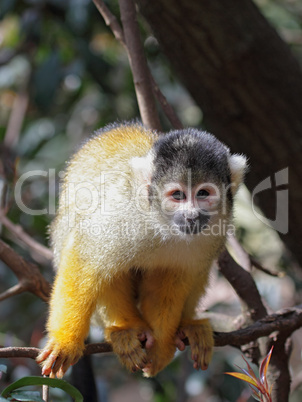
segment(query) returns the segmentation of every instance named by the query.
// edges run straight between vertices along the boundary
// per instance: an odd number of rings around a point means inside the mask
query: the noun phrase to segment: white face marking
[[[162,204],[163,212],[167,211],[167,213],[181,210],[194,211],[192,210],[208,212],[210,214],[216,214],[221,198],[221,192],[217,185],[210,183],[201,183],[191,187],[181,183],[172,183],[165,185],[162,197]]]

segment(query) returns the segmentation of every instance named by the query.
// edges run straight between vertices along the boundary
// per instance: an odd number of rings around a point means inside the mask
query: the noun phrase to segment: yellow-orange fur
[[[125,366],[130,370],[143,369],[146,376],[153,376],[170,362],[175,352],[177,337],[188,337],[197,367],[205,368],[211,359],[213,340],[211,327],[207,320],[194,320],[195,308],[199,298],[204,294],[212,262],[225,242],[224,235],[215,238],[198,236],[191,238],[162,235],[154,226],[160,220],[156,212],[151,209],[147,199],[148,175],[136,171],[134,158],[145,157],[150,151],[158,135],[138,125],[121,125],[95,137],[84,145],[69,163],[60,198],[59,211],[51,229],[55,261],[58,271],[53,290],[50,305],[50,313],[47,326],[49,341],[37,360],[42,364],[44,374],[62,376],[70,364],[74,363],[82,354],[92,314],[96,312],[105,329],[105,336]],[[243,175],[239,176],[234,183],[237,187]],[[141,339],[146,341],[146,349],[142,348]],[[133,193],[140,195],[133,199]]]

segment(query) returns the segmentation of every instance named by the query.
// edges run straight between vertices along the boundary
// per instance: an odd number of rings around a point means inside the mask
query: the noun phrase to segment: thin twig
[[[19,281],[19,283],[13,286],[0,294],[0,301],[2,301],[11,297],[22,293],[26,291],[27,290],[25,286],[21,283]]]
[[[123,31],[118,21],[108,8],[105,3],[101,0],[92,0],[100,13],[104,19],[105,23],[110,27],[115,37],[125,48],[127,50]],[[179,129],[183,128],[182,124],[174,110],[171,106],[167,101],[165,96],[164,96],[148,68],[149,77],[151,82],[152,90],[167,117],[174,128]]]
[[[252,256],[247,252],[239,242],[235,236],[231,235],[232,236],[228,236],[228,243],[233,251],[234,251],[236,258],[239,262],[240,266],[241,266],[245,269],[250,272],[252,270],[252,266],[271,276],[280,278],[284,277],[284,273],[282,272],[274,272],[264,267]]]
[[[43,385],[42,388],[42,398],[44,402],[48,402],[49,400],[49,386],[47,385]]]
[[[111,12],[104,2],[101,0],[93,0],[94,3],[98,10],[102,16],[106,24],[106,25],[110,27],[115,37],[122,45],[126,47],[123,30],[122,29],[117,19]]]
[[[269,269],[262,266],[254,257],[250,256],[250,259],[252,266],[265,273],[269,275],[275,277],[282,278],[286,275],[285,274],[284,272],[274,272],[270,270]]]
[[[35,240],[25,232],[21,225],[19,225],[15,224],[4,215],[3,215],[0,210],[0,222],[14,235],[33,251],[44,257],[47,261],[51,261],[53,256],[51,250],[46,247]]]
[[[29,101],[29,96],[27,87],[27,83],[24,87],[16,96],[10,116],[5,135],[3,143],[6,148],[12,149],[18,142],[19,137],[28,105]]]
[[[227,238],[227,245],[229,245],[230,246],[232,251],[234,252],[236,259],[241,267],[250,272],[252,268],[252,266],[249,254],[247,252],[242,246],[234,235],[229,235]]]
[[[140,32],[136,17],[136,10],[133,0],[119,0],[119,4],[124,35],[124,38],[130,65],[132,71],[136,94],[141,117],[143,122],[147,127],[161,131],[161,126],[152,89],[148,67],[140,37]]]
[[[18,279],[19,285],[3,293],[0,297],[2,300],[15,294],[22,290],[23,292],[28,291],[34,294],[39,297],[44,301],[48,301],[50,293],[50,285],[43,276],[40,272],[39,268],[35,264],[27,262],[19,255],[8,245],[2,240],[0,240],[0,258],[14,273]]]
[[[176,129],[183,129],[183,125],[173,108],[167,100],[166,98],[161,91],[150,71],[149,71],[153,92],[154,94],[161,106],[163,111],[173,127]]]

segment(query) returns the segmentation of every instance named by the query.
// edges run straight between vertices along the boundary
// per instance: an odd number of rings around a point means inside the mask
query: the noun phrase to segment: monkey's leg
[[[172,270],[165,270],[155,269],[150,272],[144,272],[140,291],[141,309],[143,317],[149,324],[153,331],[154,339],[154,345],[147,351],[148,359],[152,362],[143,370],[146,377],[154,376],[168,364],[172,359],[176,350],[175,339],[175,335],[180,323],[183,307],[189,291],[189,287],[187,281],[188,278],[184,278],[181,274]]]
[[[49,339],[45,347],[36,360],[42,365],[42,374],[54,377],[62,377],[70,365],[74,364],[81,357],[84,347],[84,341],[89,330],[90,320],[92,314],[95,309],[96,303],[98,296],[98,282],[96,274],[97,270],[93,267],[85,265],[74,249],[70,248],[64,252],[60,262],[60,267],[55,282],[50,302],[50,313],[47,325]]]
[[[194,362],[193,366],[197,370],[199,369],[206,370],[211,360],[214,343],[213,336],[213,331],[208,319],[202,319],[196,320],[193,318],[195,315],[195,309],[201,296],[204,292],[204,286],[200,284],[205,284],[206,280],[202,278],[197,278],[195,285],[192,289],[187,299],[185,304],[179,329],[176,334],[176,341],[177,347],[181,350],[185,350],[183,339],[188,338],[191,350],[191,355]]]
[[[118,356],[120,360],[130,371],[134,372],[145,367],[147,363],[147,355],[146,350],[152,346],[153,342],[153,336],[151,330],[142,318],[140,313],[137,308],[137,301],[135,298],[135,292],[133,279],[131,271],[119,275],[109,282],[102,282],[99,300],[100,311],[101,317],[105,325],[105,336],[108,341],[112,343],[113,350]],[[141,342],[145,342],[145,350],[142,346]]]

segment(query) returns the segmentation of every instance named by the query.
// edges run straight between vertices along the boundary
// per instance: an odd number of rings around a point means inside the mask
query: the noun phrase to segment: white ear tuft
[[[244,155],[236,154],[231,154],[229,158],[229,165],[231,173],[231,177],[232,189],[233,196],[237,191],[239,186],[243,181],[245,172],[246,172],[247,166],[247,159]]]
[[[150,185],[151,180],[152,170],[153,158],[151,153],[149,152],[146,156],[140,157],[135,157],[130,160],[130,164],[134,174],[139,180],[140,181],[145,182]]]

